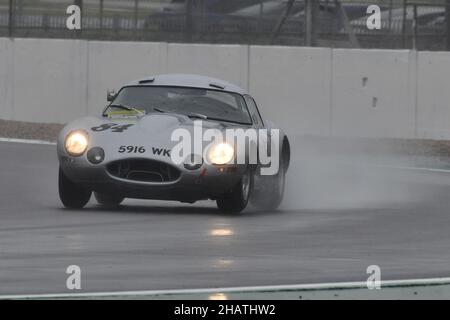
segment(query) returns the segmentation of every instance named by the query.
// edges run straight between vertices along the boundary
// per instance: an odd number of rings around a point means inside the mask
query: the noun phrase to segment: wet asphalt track
[[[276,212],[258,212],[250,210],[239,216],[225,215],[218,212],[212,202],[190,205],[172,203],[128,200],[117,210],[102,209],[92,201],[85,210],[73,211],[63,209],[57,195],[57,162],[54,146],[0,143],[0,294],[65,293],[66,269],[68,265],[79,265],[82,270],[82,292],[172,289],[294,284],[345,281],[365,281],[367,265],[376,264],[381,267],[383,280],[450,276],[450,174],[416,172],[397,175],[395,169],[387,174],[386,187],[398,183],[396,187],[408,192],[408,202],[402,197],[395,201],[395,196],[388,197],[389,201],[375,201],[367,205],[356,202],[351,206],[342,205],[334,208],[330,203],[322,208],[320,202],[295,209],[290,199],[299,199],[301,191],[290,178],[287,209]],[[334,198],[339,190],[323,188],[322,199]],[[306,194],[313,197],[322,190],[316,186]],[[292,173],[299,169],[294,162]]]

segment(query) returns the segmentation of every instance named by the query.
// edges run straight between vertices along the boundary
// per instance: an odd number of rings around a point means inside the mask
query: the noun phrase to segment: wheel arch
[[[283,138],[282,145],[281,154],[282,164],[285,170],[285,173],[288,169],[290,164],[291,152],[291,148],[289,140],[287,136],[285,134]]]

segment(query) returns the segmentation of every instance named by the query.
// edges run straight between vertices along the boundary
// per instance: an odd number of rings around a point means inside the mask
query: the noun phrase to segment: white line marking
[[[6,138],[0,138],[0,142],[17,143],[27,144],[44,145],[57,145],[55,144],[57,143],[48,141],[40,140],[24,139]]]
[[[34,295],[10,295],[0,296],[0,300],[23,299],[44,299],[73,298],[118,297],[133,296],[137,297],[142,296],[181,295],[223,293],[246,293],[269,292],[298,291],[321,290],[361,289],[367,289],[367,282],[344,282],[340,283],[309,284],[291,285],[267,286],[234,287],[222,288],[195,289],[163,290],[141,291],[107,292],[93,293],[40,294]],[[381,281],[382,288],[441,285],[450,285],[450,278],[431,278],[429,279],[397,280]]]

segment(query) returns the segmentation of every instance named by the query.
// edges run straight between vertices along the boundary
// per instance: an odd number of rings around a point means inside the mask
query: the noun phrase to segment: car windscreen
[[[104,114],[118,113],[126,109],[130,110],[141,111],[148,113],[165,112],[182,114],[190,116],[195,115],[214,120],[233,122],[247,124],[252,123],[244,98],[240,94],[222,91],[198,88],[175,87],[163,86],[159,87],[155,86],[132,86],[130,87],[124,87],[106,110]]]

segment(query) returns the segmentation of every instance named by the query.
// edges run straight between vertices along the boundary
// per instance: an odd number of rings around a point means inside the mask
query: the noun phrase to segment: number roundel
[[[97,132],[101,132],[111,130],[111,132],[121,133],[125,131],[129,128],[135,125],[133,124],[119,125],[115,123],[110,123],[106,124],[103,124],[99,126],[93,127],[91,129],[92,131]]]

